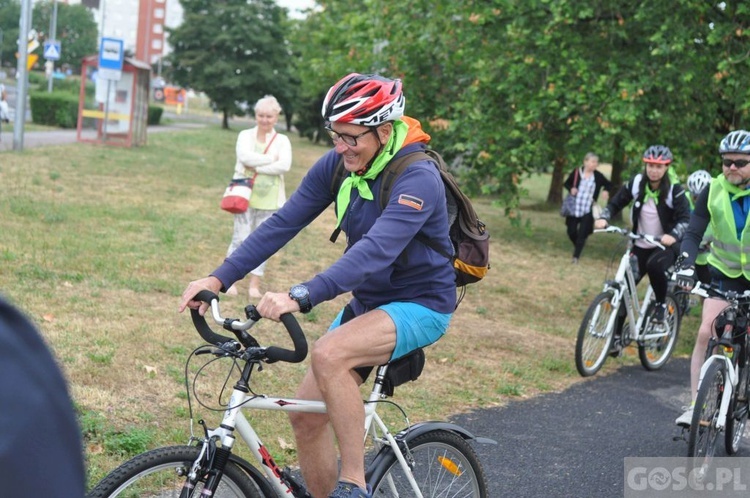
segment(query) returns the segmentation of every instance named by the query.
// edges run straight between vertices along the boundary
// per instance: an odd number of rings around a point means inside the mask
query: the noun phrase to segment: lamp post
[[[50,38],[52,42],[56,41],[57,10],[58,10],[57,0],[53,0],[53,12],[50,21]],[[52,93],[54,74],[54,61],[50,60],[49,63],[51,63],[51,69],[50,73],[48,77],[48,93]]]

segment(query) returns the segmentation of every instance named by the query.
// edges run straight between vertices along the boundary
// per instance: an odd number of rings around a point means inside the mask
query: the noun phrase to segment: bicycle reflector
[[[463,473],[457,464],[448,458],[442,456],[438,456],[438,460],[444,468],[445,468],[451,473],[459,477]]]
[[[730,359],[734,358],[733,357],[734,351],[732,346],[722,344],[721,346],[723,351],[724,355]]]

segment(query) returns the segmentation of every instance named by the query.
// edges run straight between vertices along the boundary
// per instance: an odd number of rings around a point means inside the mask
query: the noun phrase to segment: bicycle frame
[[[621,258],[618,269],[613,280],[605,282],[603,291],[613,290],[615,294],[613,305],[618,308],[624,302],[627,320],[630,325],[630,330],[635,331],[633,338],[637,341],[642,341],[656,339],[666,336],[668,331],[654,332],[650,329],[651,333],[646,333],[642,326],[650,303],[653,299],[653,288],[649,285],[641,303],[639,299],[634,275],[630,263],[630,246]],[[618,313],[613,313],[607,325],[607,330],[613,330]]]
[[[234,430],[235,428],[259,464],[266,478],[278,496],[290,496],[292,489],[282,480],[282,472],[243,413],[245,409],[288,412],[315,413],[326,413],[326,404],[322,401],[260,396],[250,396],[235,386],[221,424],[216,429],[208,430],[208,439],[218,438],[224,447],[231,450],[235,441]],[[410,471],[410,467],[396,440],[376,411],[382,388],[381,384],[376,381],[365,406],[365,439],[371,434],[378,447],[390,445],[399,463],[406,473],[409,482],[416,496],[422,497],[419,487]],[[387,366],[378,367],[376,380],[384,376]]]

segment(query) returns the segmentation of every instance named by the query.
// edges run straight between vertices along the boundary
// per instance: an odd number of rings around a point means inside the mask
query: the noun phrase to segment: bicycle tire
[[[677,342],[681,320],[681,314],[678,302],[673,293],[668,293],[665,301],[666,305],[665,323],[668,328],[668,334],[667,336],[638,343],[639,356],[641,363],[646,370],[653,371],[662,368],[667,362],[671,356],[675,348]],[[648,309],[646,319],[644,320],[645,326],[649,327],[654,309],[653,302]]]
[[[174,446],[155,449],[136,456],[121,465],[107,475],[87,494],[87,498],[107,498],[156,497],[160,498],[179,497],[185,482],[185,476],[199,455],[200,447],[194,446]],[[264,496],[241,468],[232,462],[227,462],[220,484],[213,498],[264,498]],[[191,496],[199,496],[203,486],[196,486]]]
[[[612,314],[617,312],[617,308],[611,304],[615,294],[613,290],[607,290],[596,296],[587,310],[578,331],[575,354],[576,368],[581,376],[586,377],[593,375],[601,369],[608,355],[613,338],[612,329],[607,327]]]
[[[749,401],[748,394],[750,394],[750,369],[747,364],[739,369],[738,379],[738,383],[733,393],[732,399],[729,405],[727,414],[725,438],[725,449],[729,455],[735,455],[739,450],[739,446],[744,433],[748,418]]]
[[[488,494],[484,471],[476,453],[470,444],[461,436],[451,431],[436,429],[416,437],[406,443],[410,454],[404,456],[413,458],[413,475],[424,498],[487,498]],[[410,498],[415,496],[412,488],[394,453],[390,450],[390,455],[372,473],[368,483],[373,491],[372,496],[379,498]]]
[[[722,361],[713,361],[707,369],[702,380],[697,394],[688,441],[688,457],[693,458],[692,465],[697,471],[693,473],[697,481],[701,482],[711,464],[715,451],[719,432],[716,426],[722,395],[727,378],[726,373],[726,364]]]

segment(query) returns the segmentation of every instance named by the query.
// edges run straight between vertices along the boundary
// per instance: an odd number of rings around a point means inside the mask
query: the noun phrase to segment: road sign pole
[[[23,140],[26,109],[26,102],[28,82],[28,71],[27,67],[28,51],[28,34],[30,30],[32,14],[31,0],[23,0],[21,4],[21,16],[19,22],[19,54],[16,75],[16,106],[14,124],[14,128],[13,149],[17,151],[23,150]]]
[[[53,13],[50,22],[50,39],[54,42],[56,39],[56,35],[57,13],[58,8],[57,4],[57,0],[53,0]],[[51,60],[52,66],[52,70],[48,78],[48,93],[51,93],[53,88],[54,72],[54,60]]]

